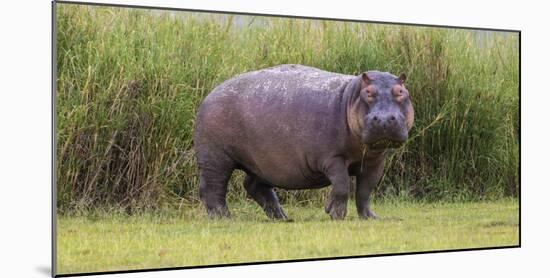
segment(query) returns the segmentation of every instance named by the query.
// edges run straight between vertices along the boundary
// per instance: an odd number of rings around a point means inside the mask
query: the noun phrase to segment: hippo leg
[[[199,183],[199,195],[201,200],[205,207],[210,218],[215,218],[230,217],[230,213],[226,203],[227,188],[227,184],[232,174],[233,168],[227,165],[216,163],[216,166],[210,165],[199,165],[200,172]]]
[[[344,219],[346,215],[347,211],[347,202],[349,197],[350,183],[350,178],[348,174],[348,170],[346,165],[343,160],[335,158],[334,160],[330,161],[326,169],[325,175],[329,178],[331,182],[333,187],[326,203],[325,210],[326,213],[330,214],[332,219]]]
[[[245,179],[244,186],[247,192],[262,208],[265,212],[268,217],[272,219],[279,219],[286,220],[289,218],[283,210],[280,204],[277,196],[272,187],[259,181],[255,176],[248,174]]]
[[[358,214],[360,218],[365,219],[377,219],[378,215],[372,210],[370,205],[371,195],[372,190],[376,187],[380,180],[382,176],[384,167],[384,162],[383,157],[380,159],[374,160],[374,163],[364,163],[362,171],[360,168],[357,172],[356,177],[357,181],[356,192],[356,205]]]

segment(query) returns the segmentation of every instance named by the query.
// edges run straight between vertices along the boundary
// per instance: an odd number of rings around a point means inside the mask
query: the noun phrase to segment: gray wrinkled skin
[[[377,218],[376,214],[370,209],[370,193],[379,181],[382,173],[386,148],[399,146],[406,140],[413,121],[413,109],[405,87],[400,85],[404,80],[391,74],[373,71],[354,76],[338,74],[300,65],[282,65],[240,75],[224,82],[214,89],[204,100],[199,109],[194,138],[195,150],[200,173],[200,197],[210,217],[226,217],[230,215],[226,201],[227,183],[234,169],[241,169],[247,173],[244,186],[248,193],[264,210],[270,218],[287,219],[273,188],[296,189],[320,188],[332,184],[333,187],[324,209],[334,219],[343,219],[346,214],[346,206],[350,189],[350,175],[357,177],[356,205],[361,218]],[[395,87],[399,90],[400,97],[395,97]]]

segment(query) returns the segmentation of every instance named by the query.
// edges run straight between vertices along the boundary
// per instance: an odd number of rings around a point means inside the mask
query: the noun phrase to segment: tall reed
[[[57,3],[57,73],[56,112],[58,208],[60,212],[114,205],[130,211],[176,205],[182,201],[196,201],[198,178],[192,147],[192,135],[196,112],[201,101],[217,84],[239,73],[285,63],[305,64],[326,70],[349,74],[375,69],[395,73],[406,72],[409,77],[408,86],[416,110],[416,121],[408,145],[389,154],[385,176],[375,194],[385,197],[402,197],[426,200],[469,200],[517,196],[519,181],[519,63],[517,35],[451,29],[243,16],[84,6]],[[327,189],[279,193],[285,202],[321,202]],[[235,173],[230,185],[230,198],[245,198],[241,173]]]

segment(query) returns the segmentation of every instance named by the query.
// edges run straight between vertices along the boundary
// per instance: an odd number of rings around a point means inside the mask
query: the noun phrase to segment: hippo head
[[[408,133],[413,124],[414,118],[414,112],[409,93],[404,84],[406,79],[406,75],[402,74],[398,77],[391,74],[374,71],[361,73],[361,83],[358,102],[361,107],[360,111],[360,135],[362,143],[366,144],[369,148],[374,149],[395,148],[401,146],[408,138]]]

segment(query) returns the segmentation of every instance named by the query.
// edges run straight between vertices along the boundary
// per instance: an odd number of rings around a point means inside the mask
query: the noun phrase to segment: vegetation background
[[[286,63],[302,64],[340,73],[354,74],[373,69],[395,73],[406,72],[408,76],[407,86],[414,102],[416,120],[408,143],[402,148],[392,151],[386,165],[385,175],[375,193],[380,198],[431,201],[459,201],[492,200],[518,196],[519,184],[519,35],[515,33],[330,21],[163,11],[57,4],[57,33],[56,150],[57,208],[61,214],[100,208],[114,208],[132,212],[197,203],[198,176],[192,146],[192,137],[195,115],[200,102],[216,85],[240,73]],[[278,191],[284,203],[302,204],[322,202],[328,192],[324,190]],[[236,172],[231,180],[229,198],[242,200],[247,195],[241,185],[244,174]]]

